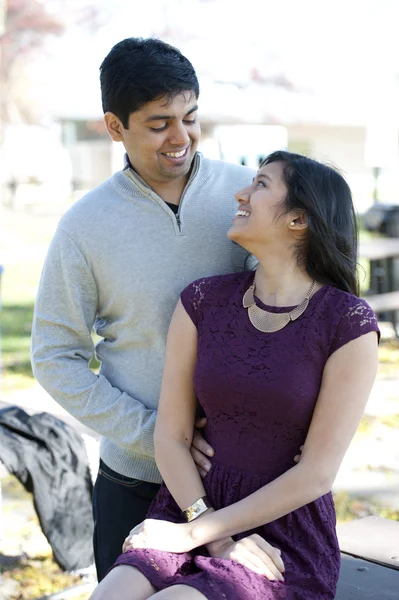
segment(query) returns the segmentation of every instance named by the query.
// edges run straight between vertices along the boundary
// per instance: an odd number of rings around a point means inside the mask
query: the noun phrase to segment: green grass
[[[1,281],[3,305],[0,313],[1,341],[2,391],[10,391],[34,386],[34,381],[30,359],[30,351],[31,331],[34,303],[39,283],[42,265],[28,262],[21,264],[11,264],[6,267]],[[98,370],[99,364],[94,357],[89,366],[94,370]]]
[[[393,414],[391,415],[387,415],[380,418],[380,422],[385,425],[391,428],[394,428],[399,429],[399,414]]]
[[[34,383],[30,361],[30,340],[33,308],[41,271],[41,264],[28,263],[8,264],[4,271],[1,282],[2,308],[0,314],[1,340],[1,359],[3,379],[2,384],[2,390],[24,388]]]
[[[378,515],[383,518],[399,521],[399,511],[392,510],[383,506],[369,497],[361,497],[341,491],[333,494],[337,518],[337,523],[342,523],[372,515]]]
[[[2,489],[4,501],[3,510],[5,518],[11,520],[15,512],[21,511],[26,515],[24,519],[19,518],[17,527],[13,525],[13,537],[17,537],[22,541],[22,545],[29,548],[28,553],[23,553],[19,555],[9,554],[10,550],[7,550],[7,538],[3,544],[3,551],[0,555],[0,574],[5,581],[10,580],[15,583],[15,592],[9,599],[28,600],[54,594],[62,590],[81,584],[82,580],[79,576],[66,573],[54,562],[51,548],[41,543],[32,545],[32,540],[38,540],[42,535],[38,519],[33,510],[32,501],[32,495],[26,491],[16,477],[10,475],[2,479]],[[79,595],[80,600],[86,600],[90,594]]]
[[[377,421],[377,418],[373,416],[368,415],[364,415],[358,427],[357,432],[359,434],[365,435],[369,435],[374,426]]]
[[[25,387],[31,382],[33,385],[33,376],[30,359],[30,351],[31,331],[33,312],[33,302],[23,305],[4,305],[0,316],[1,328],[2,364],[3,371],[5,375],[5,388]],[[94,370],[98,370],[99,364],[94,357],[89,366]]]
[[[5,375],[33,378],[30,360],[30,341],[33,307],[33,303],[22,305],[3,305],[1,316],[1,335],[2,357],[2,368]]]
[[[29,257],[27,257],[27,263],[12,264],[6,265],[1,282],[1,293],[3,308],[7,306],[33,305],[36,295],[39,283],[42,266],[41,264],[29,262]]]

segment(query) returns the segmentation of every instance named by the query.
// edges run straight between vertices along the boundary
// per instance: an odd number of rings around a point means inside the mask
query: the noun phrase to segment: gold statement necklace
[[[298,319],[304,312],[309,304],[309,300],[316,284],[316,280],[313,281],[303,301],[293,309],[291,311],[284,313],[273,313],[260,308],[256,305],[254,297],[255,291],[255,279],[251,286],[245,293],[243,297],[243,306],[248,309],[248,317],[253,326],[258,330],[265,333],[270,333],[278,331],[285,327],[289,322]]]

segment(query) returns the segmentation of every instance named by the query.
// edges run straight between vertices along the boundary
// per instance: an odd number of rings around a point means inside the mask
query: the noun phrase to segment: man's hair
[[[113,47],[100,66],[100,77],[103,112],[113,112],[121,121],[126,130],[128,126],[130,113],[137,111],[147,103],[165,97],[170,101],[180,93],[190,91],[198,98],[199,94],[199,84],[194,68],[188,59],[176,48],[158,39],[128,38],[118,43]]]

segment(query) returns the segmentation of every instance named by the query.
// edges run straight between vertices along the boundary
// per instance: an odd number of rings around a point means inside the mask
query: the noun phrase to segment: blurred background
[[[28,357],[33,304],[46,251],[60,216],[78,198],[122,167],[123,146],[112,143],[103,125],[99,83],[99,65],[114,44],[128,36],[156,36],[178,47],[192,61],[199,77],[201,89],[199,106],[202,128],[201,151],[207,156],[256,167],[267,153],[282,147],[333,164],[346,176],[352,190],[361,230],[359,269],[362,291],[379,315],[383,335],[378,377],[361,424],[336,481],[334,491],[339,521],[375,514],[399,521],[399,188],[398,134],[399,130],[399,3],[395,0],[272,0],[248,0],[244,3],[219,0],[0,0],[0,210],[1,366],[0,408],[15,404],[30,413],[48,411],[75,427],[83,435],[94,474],[97,460],[97,438],[61,410],[34,382]],[[2,501],[0,509],[0,599],[65,598],[56,592],[79,585],[81,599],[88,597],[83,584],[92,585],[92,573],[66,573],[53,560],[51,549],[40,529],[30,496],[13,476],[0,466]]]

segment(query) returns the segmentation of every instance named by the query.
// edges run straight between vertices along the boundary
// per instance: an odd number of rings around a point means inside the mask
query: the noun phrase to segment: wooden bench
[[[364,296],[365,299],[376,313],[380,313],[393,310],[399,310],[399,291],[394,291],[390,292],[386,292],[381,294],[375,294],[368,296]]]
[[[399,600],[399,522],[381,518],[377,516],[371,516],[344,524],[337,527],[337,533],[341,550],[342,563],[337,591],[336,600]]]
[[[363,258],[365,258],[371,261],[376,260],[382,260],[388,258],[392,258],[399,257],[399,238],[394,238],[381,237],[377,238],[372,238],[366,241],[359,242],[359,255]]]
[[[360,244],[359,251],[360,257],[368,260],[370,264],[370,287],[371,294],[364,297],[377,314],[381,315],[382,320],[386,320],[391,322],[395,330],[396,335],[399,337],[399,270],[398,266],[399,258],[399,238],[373,238]]]

